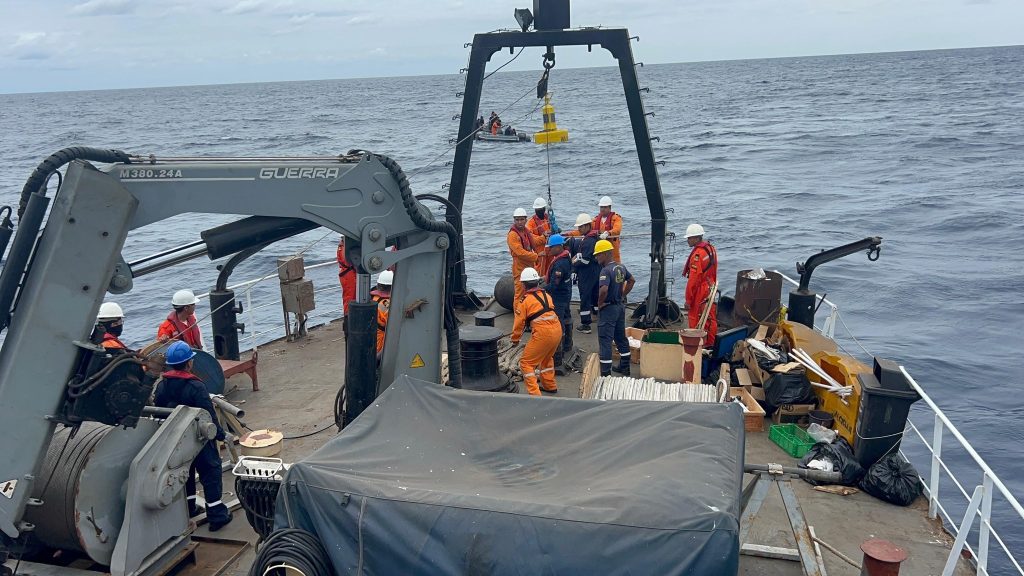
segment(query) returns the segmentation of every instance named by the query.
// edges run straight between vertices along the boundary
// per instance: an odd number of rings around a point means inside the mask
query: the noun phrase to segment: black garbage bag
[[[773,374],[763,385],[765,396],[765,408],[768,413],[772,413],[780,406],[792,404],[806,404],[813,403],[813,396],[811,390],[811,384],[803,371],[793,373]]]
[[[832,463],[834,471],[840,472],[842,477],[840,484],[848,486],[855,486],[865,474],[864,470],[854,456],[853,449],[845,438],[839,436],[831,443],[821,442],[815,443],[800,461],[798,467],[808,469],[808,463],[813,460],[827,460]],[[826,483],[805,479],[805,481],[813,485],[821,485]]]
[[[859,487],[869,494],[884,501],[901,506],[908,506],[922,494],[923,488],[919,475],[915,468],[898,454],[892,453],[882,458],[869,468]]]

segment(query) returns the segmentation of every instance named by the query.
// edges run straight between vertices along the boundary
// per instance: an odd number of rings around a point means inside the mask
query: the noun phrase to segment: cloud
[[[377,15],[364,14],[360,14],[349,18],[346,22],[346,24],[351,25],[375,24],[381,21],[381,17]]]
[[[121,15],[133,13],[137,7],[137,3],[132,0],[88,0],[77,5],[72,8],[71,12],[75,14],[91,16],[98,15]]]
[[[53,57],[53,54],[48,52],[42,51],[31,51],[29,52],[22,53],[16,56],[16,60],[29,61],[40,61],[47,60]]]
[[[12,48],[30,47],[38,44],[45,40],[46,36],[46,32],[23,32],[18,34],[17,38],[13,44]]]
[[[310,13],[293,15],[288,19],[289,23],[294,24],[301,24],[315,17],[317,15],[311,12]]]
[[[263,0],[239,0],[235,5],[225,10],[224,13],[237,15],[256,12],[261,10],[266,6],[266,2]]]

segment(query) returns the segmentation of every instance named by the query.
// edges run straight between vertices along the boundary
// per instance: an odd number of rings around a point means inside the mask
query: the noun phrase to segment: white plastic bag
[[[817,442],[821,442],[832,443],[835,439],[837,435],[836,431],[824,427],[816,423],[811,423],[806,432]]]

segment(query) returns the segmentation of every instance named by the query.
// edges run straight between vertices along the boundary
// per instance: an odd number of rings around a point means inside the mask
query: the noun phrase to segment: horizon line
[[[426,73],[386,76],[347,76],[327,78],[311,78],[295,80],[267,80],[209,83],[148,86],[133,86],[108,88],[69,89],[59,90],[16,92],[8,92],[0,91],[0,96],[32,95],[89,92],[99,92],[137,90],[154,90],[174,88],[192,88],[222,86],[236,86],[260,84],[283,83],[317,82],[343,80],[367,80],[391,78],[423,78],[435,76],[453,76],[457,73]],[[811,54],[788,56],[776,56],[745,58],[731,58],[669,62],[658,62],[646,65],[650,66],[681,65],[728,62],[739,62],[765,60],[780,60],[804,58],[822,58],[844,56],[857,56],[964,50],[974,50],[1024,47],[1024,43],[1004,45],[949,47],[905,50],[890,50],[844,53]],[[562,69],[567,70],[575,70],[597,68],[613,68],[612,64],[592,66],[578,66]],[[530,70],[509,70],[501,73],[510,73],[525,72]]]

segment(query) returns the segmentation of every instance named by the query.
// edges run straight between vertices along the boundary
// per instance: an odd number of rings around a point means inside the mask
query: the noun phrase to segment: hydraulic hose
[[[27,274],[37,238],[41,229],[50,199],[46,197],[46,185],[50,177],[63,166],[77,159],[106,163],[129,162],[131,158],[126,152],[86,147],[69,147],[61,150],[51,155],[39,164],[24,185],[19,202],[18,214],[19,220],[17,231],[7,262],[0,277],[0,331],[10,324],[12,310],[16,306],[15,297],[23,277]]]
[[[77,159],[106,163],[130,162],[130,155],[120,150],[106,149],[79,146],[66,148],[52,154],[40,163],[25,183],[20,197],[18,213],[19,218],[24,214],[31,194],[38,192],[45,194],[43,187],[51,175],[70,162]]]
[[[413,223],[424,231],[445,233],[449,240],[446,262],[447,266],[444,294],[444,322],[448,355],[449,381],[451,386],[461,388],[461,353],[459,337],[459,324],[451,297],[454,286],[454,265],[460,252],[461,236],[459,230],[447,220],[434,220],[428,217],[426,212],[412,192],[407,176],[397,162],[386,155],[376,154],[376,156],[389,171],[398,183],[406,211]],[[348,154],[360,153],[354,150]]]

